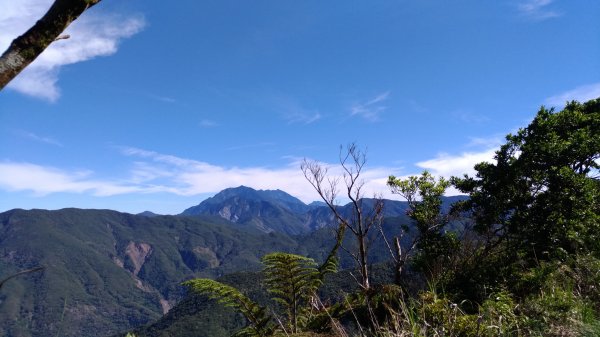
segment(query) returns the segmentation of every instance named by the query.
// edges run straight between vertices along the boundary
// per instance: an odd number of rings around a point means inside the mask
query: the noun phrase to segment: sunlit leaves
[[[542,107],[530,125],[507,137],[507,141],[496,154],[497,164],[484,163],[476,166],[477,176],[452,179],[457,188],[470,195],[469,206],[477,221],[477,228],[481,233],[492,232],[497,234],[496,239],[507,241],[510,247],[507,251],[514,253],[520,251],[534,259],[541,258],[562,257],[566,254],[592,251],[600,255],[599,235],[600,229],[600,176],[598,170],[600,166],[600,98],[585,103],[569,102],[561,112],[555,112]]]

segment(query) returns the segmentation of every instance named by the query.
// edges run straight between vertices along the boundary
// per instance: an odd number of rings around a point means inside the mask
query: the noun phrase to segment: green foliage
[[[318,288],[323,284],[323,280],[325,275],[336,270],[336,263],[334,258],[329,257],[319,269],[314,260],[303,256],[286,253],[276,252],[265,255],[262,259],[264,266],[265,284],[274,301],[282,306],[285,313],[282,321],[273,308],[269,308],[259,305],[233,287],[211,279],[195,279],[182,283],[197,293],[206,295],[224,305],[233,308],[242,313],[249,323],[249,326],[237,332],[235,336],[271,336],[278,327],[275,323],[276,320],[281,328],[292,333],[297,333],[307,326],[310,319],[314,317],[319,308],[316,300]],[[275,316],[270,315],[267,310],[271,311]]]
[[[560,113],[542,107],[530,125],[506,137],[506,142],[495,154],[496,163],[480,163],[475,166],[477,173],[475,177],[452,178],[452,183],[461,191],[469,194],[470,198],[458,205],[457,210],[470,212],[474,221],[475,241],[473,258],[464,261],[462,268],[455,277],[452,291],[461,291],[464,297],[473,301],[483,301],[486,291],[506,288],[521,298],[531,291],[521,285],[515,275],[531,273],[538,274],[539,281],[534,288],[540,285],[548,275],[536,267],[545,261],[566,261],[574,256],[600,256],[600,181],[598,176],[600,152],[600,98],[582,104],[570,101]]]
[[[444,273],[443,265],[447,265],[447,258],[457,247],[459,243],[456,233],[447,231],[446,227],[449,222],[449,216],[442,211],[442,198],[446,190],[450,186],[450,182],[443,178],[436,179],[428,171],[424,171],[421,176],[411,176],[406,179],[400,179],[390,175],[387,183],[393,193],[401,195],[408,203],[409,208],[408,215],[413,221],[417,232],[413,239],[413,243],[408,248],[408,255],[413,246],[418,249],[415,259],[415,264],[419,269],[427,272],[432,280],[436,282]],[[403,262],[398,248],[398,262]]]
[[[600,293],[598,286],[600,279],[600,260],[588,255],[579,257],[569,257],[566,262],[555,261],[547,262],[542,262],[540,266],[531,269],[521,275],[523,287],[537,289],[525,296],[522,305],[522,314],[527,317],[526,323],[529,329],[538,331],[545,336],[577,336],[586,335],[594,331],[600,333],[600,313],[598,300]]]
[[[471,196],[465,204],[466,208],[473,211],[479,232],[483,234],[495,233],[493,242],[502,241],[506,245],[509,259],[515,259],[517,253],[530,264],[537,259],[565,258],[567,254],[593,252],[600,255],[600,182],[598,175],[600,152],[600,98],[583,104],[571,101],[560,113],[542,107],[535,118],[528,127],[521,129],[514,135],[508,135],[505,143],[496,154],[496,163],[481,163],[475,166],[477,177],[452,178],[452,182],[459,189]]]
[[[259,305],[248,298],[235,288],[217,281],[206,279],[195,279],[182,283],[189,287],[194,291],[206,295],[224,305],[234,308],[244,315],[249,322],[249,326],[237,332],[235,336],[243,337],[244,336],[268,336],[272,335],[275,329],[275,325],[273,324],[271,315],[266,312],[266,308]]]
[[[445,270],[454,268],[455,274],[444,272],[443,289],[448,291],[439,296],[435,288],[397,307],[396,314],[402,327],[393,331],[411,331],[412,335],[480,336],[563,336],[598,335],[600,265],[597,258],[600,254],[600,182],[598,173],[600,153],[600,99],[582,104],[571,102],[559,113],[542,108],[531,124],[514,135],[507,135],[507,141],[496,154],[496,163],[481,163],[476,166],[477,177],[452,178],[452,183],[471,197],[454,208],[459,211],[468,211],[473,216],[475,233],[468,232],[460,238],[439,230],[448,223],[441,213],[439,197],[448,186],[442,179],[439,185],[426,171],[422,176],[401,180],[391,176],[388,183],[393,192],[406,197],[410,207],[410,215],[419,231],[416,263],[431,267],[440,262]],[[453,257],[446,260],[439,260],[443,256]],[[395,325],[387,324],[388,330]]]
[[[387,285],[374,290],[370,294],[364,293],[360,295],[356,294],[349,296],[348,308],[361,326],[359,330],[368,336],[411,336],[482,337],[515,336],[525,335],[521,325],[524,319],[517,310],[518,306],[509,293],[505,292],[494,293],[480,305],[474,313],[465,312],[463,306],[465,302],[457,303],[453,301],[443,293],[438,293],[435,289],[421,292],[417,297],[407,297],[400,287],[393,285]]]
[[[400,195],[406,199],[411,207],[411,217],[421,224],[431,224],[438,221],[442,203],[441,198],[444,194],[451,183],[442,177],[436,180],[428,171],[424,171],[420,176],[411,176],[406,179],[401,179],[391,176],[388,179],[388,185],[392,190],[392,192]]]
[[[316,296],[316,291],[322,283],[316,264],[313,259],[293,254],[277,253],[272,253],[264,256],[262,260],[265,266],[264,271],[266,284],[269,292],[273,295],[273,299],[282,305],[285,309],[287,316],[289,328],[292,333],[297,333],[300,328],[304,326],[309,318],[310,304],[310,300]]]

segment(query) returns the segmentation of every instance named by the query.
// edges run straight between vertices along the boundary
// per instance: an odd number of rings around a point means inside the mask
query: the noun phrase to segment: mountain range
[[[0,279],[25,269],[43,265],[44,271],[20,276],[8,281],[0,290],[0,335],[9,337],[68,336],[109,336],[154,322],[174,307],[187,294],[179,283],[194,277],[218,277],[235,272],[260,270],[260,257],[272,251],[292,252],[321,259],[331,246],[332,237],[328,224],[335,225],[330,210],[318,202],[308,205],[282,191],[259,191],[241,186],[225,190],[176,216],[167,216],[146,212],[136,215],[107,210],[64,209],[55,211],[14,209],[0,214]],[[386,231],[397,231],[398,224],[409,222],[405,215],[406,203],[386,200]],[[384,259],[385,249],[374,247],[374,262]],[[342,263],[351,266],[350,260],[342,258]],[[349,206],[340,206],[343,213]],[[369,199],[363,202],[368,207]]]
[[[244,186],[239,187],[226,189],[200,203],[183,211],[180,215],[187,216],[209,215],[218,216],[242,227],[254,228],[266,233],[279,232],[291,235],[305,234],[334,223],[334,218],[330,210],[323,201],[315,201],[307,205],[298,199],[281,190],[257,190]],[[405,216],[407,208],[407,203],[393,200],[385,200],[384,216],[389,217]],[[361,200],[364,208],[368,209],[372,208],[374,200],[366,198]],[[339,206],[340,213],[349,215],[351,211],[351,205]],[[459,196],[445,198],[445,206],[463,198]],[[154,214],[150,212],[145,214]]]
[[[309,206],[298,199],[280,190],[256,190],[243,186],[235,188],[229,188],[220,192],[213,197],[207,199],[196,206],[187,209],[180,215],[215,215],[242,226],[247,226],[255,228],[266,233],[273,232],[281,232],[292,235],[305,233],[315,228],[315,223],[311,223],[305,215],[319,206]]]

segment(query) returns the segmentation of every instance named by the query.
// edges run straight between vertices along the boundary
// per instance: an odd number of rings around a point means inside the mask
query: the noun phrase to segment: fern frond
[[[250,324],[249,326],[237,332],[235,335],[241,337],[270,336],[275,332],[275,327],[271,315],[267,314],[267,310],[250,299],[235,288],[211,279],[193,279],[183,283],[183,285],[198,293],[205,295],[212,299],[216,300],[223,305],[234,308],[244,315]]]
[[[272,295],[273,300],[283,305],[287,313],[287,322],[292,333],[296,333],[307,321],[307,313],[310,299],[322,283],[319,271],[314,260],[310,258],[298,255],[285,253],[272,253],[264,256],[262,260],[265,266],[265,282],[268,286],[268,290]]]

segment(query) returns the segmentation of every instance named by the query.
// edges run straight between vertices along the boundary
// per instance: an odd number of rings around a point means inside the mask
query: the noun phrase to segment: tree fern
[[[265,265],[265,281],[269,291],[273,296],[273,300],[282,304],[286,311],[288,320],[287,322],[292,333],[298,332],[299,328],[303,326],[308,318],[309,306],[311,298],[315,295],[317,289],[322,283],[319,271],[316,267],[316,263],[313,259],[298,255],[283,253],[272,253],[264,256],[262,260]]]
[[[285,311],[283,320],[279,322],[281,327],[293,333],[299,332],[307,323],[311,316],[311,305],[319,286],[323,283],[324,275],[337,271],[337,251],[342,241],[345,226],[340,226],[337,235],[337,242],[324,263],[318,267],[313,259],[298,255],[285,253],[273,253],[265,255],[262,260],[265,266],[264,271],[267,291],[272,295],[272,299],[282,305]],[[194,291],[216,300],[220,303],[235,309],[244,315],[249,322],[249,326],[235,333],[235,337],[266,336],[273,335],[277,327],[272,316],[268,313],[267,309],[255,303],[235,288],[210,279],[195,279],[183,283]]]
[[[189,287],[194,291],[207,296],[212,299],[216,299],[220,303],[233,308],[242,313],[249,322],[249,326],[235,333],[234,336],[239,337],[270,336],[274,333],[275,327],[271,315],[267,313],[266,309],[251,300],[234,287],[209,279],[193,279],[182,284]]]

